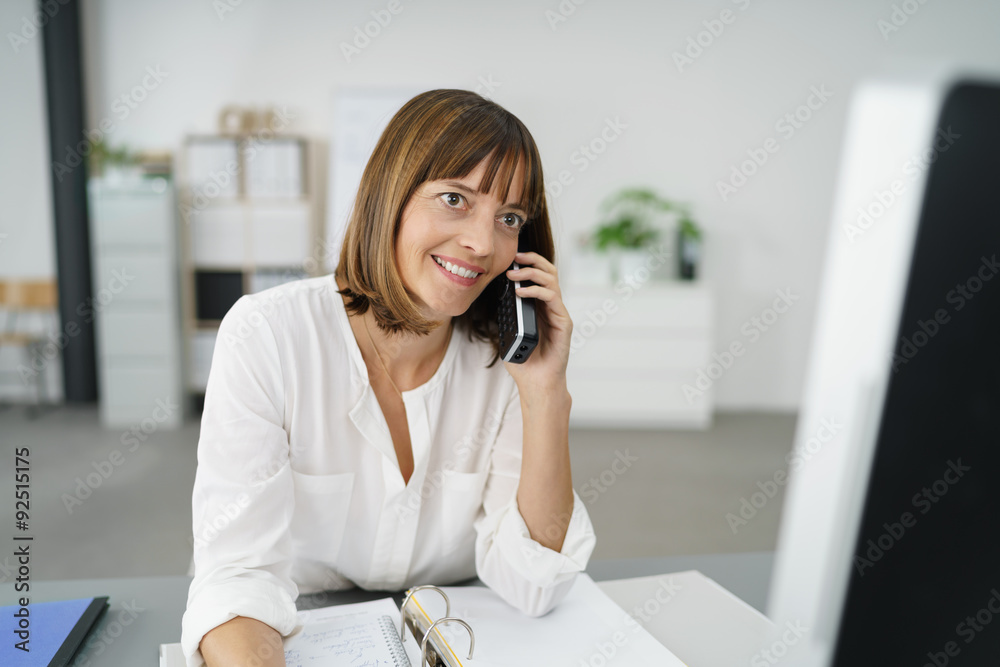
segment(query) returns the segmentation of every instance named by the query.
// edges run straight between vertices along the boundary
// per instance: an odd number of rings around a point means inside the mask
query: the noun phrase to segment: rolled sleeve
[[[220,325],[208,381],[198,449],[198,465],[192,499],[194,546],[194,575],[183,620],[181,644],[189,667],[204,665],[199,646],[206,632],[238,616],[255,618],[285,635],[295,630],[297,589],[290,577],[290,522],[295,503],[287,434],[283,426],[284,394],[278,349],[265,316],[266,293],[242,297],[229,311]]]
[[[532,538],[518,507],[516,496],[520,473],[523,423],[519,395],[515,386],[507,406],[491,459],[491,467],[484,498],[484,511],[477,523],[476,565],[479,578],[510,604],[530,616],[541,616],[557,605],[570,590],[577,574],[585,569],[596,543],[596,537],[588,514],[582,501],[574,490],[574,502],[561,550],[557,552],[544,546]]]

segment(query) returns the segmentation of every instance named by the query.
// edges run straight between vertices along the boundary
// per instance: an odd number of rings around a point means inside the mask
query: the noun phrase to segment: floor
[[[156,430],[136,446],[126,431],[102,429],[95,407],[62,407],[30,421],[19,407],[0,410],[0,499],[0,539],[8,540],[16,534],[31,535],[31,578],[39,580],[185,574],[192,551],[190,508],[199,425],[195,419],[176,430]],[[784,459],[792,444],[795,416],[790,414],[718,413],[713,428],[703,432],[596,430],[574,430],[571,434],[574,488],[585,502],[599,539],[592,559],[763,551],[774,550],[784,488],[767,482],[786,465]],[[14,501],[15,449],[29,449],[30,501],[27,532],[17,531]],[[742,500],[761,490],[774,492],[749,520],[738,519]],[[0,584],[17,577],[12,549],[5,549],[0,559]],[[108,458],[115,448],[122,457]]]

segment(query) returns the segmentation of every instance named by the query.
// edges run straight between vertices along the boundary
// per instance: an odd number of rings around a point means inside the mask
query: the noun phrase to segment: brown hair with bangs
[[[419,186],[426,181],[466,177],[485,159],[489,159],[478,192],[485,194],[496,190],[500,202],[507,199],[518,163],[525,165],[520,206],[528,216],[519,233],[519,248],[536,252],[554,263],[554,248],[546,203],[541,162],[535,142],[521,121],[501,106],[471,91],[442,89],[422,93],[410,100],[393,116],[378,141],[364,171],[349,221],[335,277],[347,286],[338,292],[344,295],[349,313],[364,314],[370,307],[380,328],[391,333],[404,332],[426,335],[432,331],[435,324],[422,316],[403,286],[395,259],[395,243],[405,206]],[[499,358],[497,331],[497,292],[491,283],[456,322],[470,337],[493,343],[494,356],[488,367],[492,367]],[[537,309],[541,327],[546,327],[544,308]],[[494,281],[507,280],[503,272]]]

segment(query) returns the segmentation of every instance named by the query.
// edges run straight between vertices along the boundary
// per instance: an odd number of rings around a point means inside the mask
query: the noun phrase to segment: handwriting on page
[[[394,667],[397,663],[388,648],[379,621],[371,616],[345,617],[308,626],[299,634],[289,638],[285,643],[285,659],[287,667],[345,666],[358,667]]]

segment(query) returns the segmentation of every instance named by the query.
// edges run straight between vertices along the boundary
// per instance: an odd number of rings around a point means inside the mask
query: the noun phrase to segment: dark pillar
[[[83,88],[79,11],[77,0],[63,2],[48,4],[58,8],[48,19],[42,29],[52,177],[61,334],[68,335],[62,351],[65,399],[69,403],[94,402],[97,398],[96,362],[93,318],[80,315],[77,311],[89,312],[86,306],[92,304],[90,248],[86,184],[89,147],[85,146]],[[37,4],[44,13],[43,1]]]

